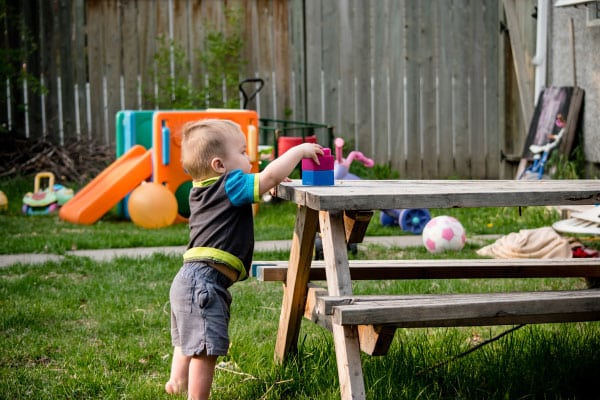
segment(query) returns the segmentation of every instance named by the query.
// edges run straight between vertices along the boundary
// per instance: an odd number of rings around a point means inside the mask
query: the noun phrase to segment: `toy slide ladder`
[[[122,199],[142,182],[151,177],[152,173],[152,150],[146,150],[142,145],[135,145],[121,156],[82,189],[59,210],[59,218],[69,222],[79,224],[92,224],[96,222]]]

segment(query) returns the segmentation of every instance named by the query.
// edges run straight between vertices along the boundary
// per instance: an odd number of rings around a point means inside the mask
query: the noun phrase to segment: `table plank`
[[[320,308],[333,313],[333,323],[345,325],[390,324],[399,327],[494,325],[525,323],[563,322],[596,320],[600,318],[600,289],[533,292],[453,294],[429,295],[410,295],[357,297],[344,299],[323,297],[319,300],[326,303],[331,300],[332,304]]]
[[[428,260],[349,260],[349,269],[352,280],[418,279],[451,279],[474,278],[521,278],[562,277],[600,277],[600,258],[565,258],[563,259],[450,259]],[[257,264],[257,279],[264,281],[278,281],[287,282],[287,262],[265,261]],[[326,280],[325,271],[325,265],[323,261],[313,261],[310,270],[309,280],[314,281]]]
[[[276,191],[277,196],[317,210],[361,210],[423,208],[491,207],[512,206],[571,205],[594,204],[600,203],[600,180],[538,180],[534,181],[512,180],[339,180],[332,186],[304,186],[298,179],[294,181],[280,184]]]
[[[423,295],[371,296],[364,298],[345,299],[349,304],[339,305],[341,298],[332,299],[334,304],[322,306],[322,309],[330,309],[333,313],[333,322],[342,325],[388,324],[398,327],[465,326],[501,325],[510,324],[585,321],[598,320],[600,316],[600,289],[595,289],[581,290],[550,291],[540,292],[486,293]],[[322,297],[322,301],[327,303],[329,297]]]

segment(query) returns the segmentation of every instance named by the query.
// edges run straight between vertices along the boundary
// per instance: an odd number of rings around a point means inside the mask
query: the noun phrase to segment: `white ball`
[[[430,220],[423,229],[422,236],[423,244],[430,253],[440,253],[448,250],[459,251],[465,246],[466,236],[465,230],[461,223],[456,218],[449,216],[438,216]]]

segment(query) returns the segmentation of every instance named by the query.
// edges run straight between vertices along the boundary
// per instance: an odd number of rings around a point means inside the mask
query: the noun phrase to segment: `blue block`
[[[312,186],[327,186],[334,185],[334,170],[314,170],[316,171],[308,170],[303,170],[302,173],[302,184]]]

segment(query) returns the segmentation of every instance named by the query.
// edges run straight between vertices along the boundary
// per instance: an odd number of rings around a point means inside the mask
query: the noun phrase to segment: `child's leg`
[[[183,355],[180,346],[175,346],[174,350],[171,371],[169,380],[165,385],[165,391],[170,394],[177,394],[185,392],[187,389],[190,361],[192,357]]]
[[[201,355],[192,357],[189,366],[188,396],[188,400],[205,400],[209,399],[210,391],[213,379],[217,356],[209,356],[204,353]]]

